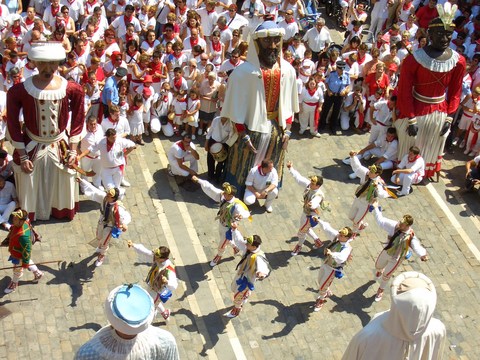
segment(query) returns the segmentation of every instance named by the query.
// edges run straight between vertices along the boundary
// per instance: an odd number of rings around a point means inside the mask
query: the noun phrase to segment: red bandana
[[[52,5],[51,7],[51,13],[53,17],[57,17],[56,16],[60,9],[60,6],[59,6],[55,8]]]
[[[132,22],[133,18],[133,15],[129,17],[128,17],[124,15],[124,21],[125,25],[126,25]]]
[[[107,139],[106,144],[107,153],[108,152],[110,152],[112,148],[115,143],[116,142],[112,143],[110,143]]]
[[[34,23],[35,19],[35,16],[31,21],[27,16],[25,19],[25,24],[28,26]],[[0,9],[0,17],[1,15],[1,7]]]
[[[194,46],[198,45],[199,38],[198,37],[194,40],[190,35],[190,40],[189,38],[191,47],[193,49]]]
[[[174,86],[176,89],[180,89],[182,84],[182,78],[178,78],[180,79],[174,79]]]
[[[15,37],[17,37],[21,35],[21,27],[20,25],[18,26],[13,27],[15,26],[13,26],[11,27],[11,31]]]
[[[213,50],[217,52],[221,51],[221,43],[219,40],[217,43],[211,42],[211,43]]]
[[[310,89],[307,89],[308,92],[310,96],[312,96],[316,93],[317,89],[312,89],[314,90]]]

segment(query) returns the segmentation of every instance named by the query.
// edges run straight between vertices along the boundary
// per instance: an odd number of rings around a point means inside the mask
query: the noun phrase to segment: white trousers
[[[86,171],[93,171],[96,173],[95,174],[92,178],[92,182],[94,186],[98,188],[101,184],[101,174],[102,170],[100,160],[99,158],[91,159],[93,158],[83,157],[81,160],[81,168]],[[87,180],[87,176],[82,176],[83,179]]]
[[[311,106],[306,104],[302,104],[302,110],[299,114],[300,132],[302,132],[306,131],[307,127],[310,127],[310,131],[311,135],[316,133],[315,124],[314,125],[315,120],[316,106]]]
[[[183,176],[185,177],[190,175],[191,174],[187,171],[181,168],[180,167],[176,161],[174,162],[170,162],[171,172],[175,175]],[[183,158],[184,160],[184,164],[188,162],[190,166],[189,167],[192,171],[198,172],[198,162],[192,154],[188,154]]]
[[[15,201],[12,201],[7,204],[1,205],[0,206],[0,224],[7,223],[8,223],[9,218],[14,209],[15,209],[16,205]]]
[[[278,188],[275,188],[275,189],[268,193],[268,194],[265,200],[265,207],[269,208],[273,202],[276,198],[278,194]],[[257,199],[256,198],[254,193],[247,189],[245,191],[244,200],[243,200],[246,205],[251,205],[255,203]],[[260,193],[266,189],[262,189],[257,192],[261,192]]]
[[[420,183],[422,181],[423,177],[419,176],[418,173],[411,173],[409,174],[402,173],[392,176],[391,181],[396,184],[396,178],[398,177],[402,186],[402,189],[401,194],[403,195],[407,195],[410,193],[411,185]]]

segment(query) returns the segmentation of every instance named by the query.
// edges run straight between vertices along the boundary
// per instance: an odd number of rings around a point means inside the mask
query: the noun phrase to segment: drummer
[[[222,182],[224,175],[224,169],[228,152],[228,147],[227,142],[231,139],[235,131],[231,121],[228,118],[219,116],[214,118],[206,136],[205,149],[207,153],[208,179],[218,183]]]

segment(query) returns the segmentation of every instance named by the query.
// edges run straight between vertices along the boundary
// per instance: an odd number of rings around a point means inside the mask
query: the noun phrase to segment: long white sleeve
[[[333,228],[328,222],[321,220],[319,220],[319,223],[323,230],[326,234],[329,239],[332,240],[338,235],[338,231]]]
[[[85,180],[80,178],[80,181],[83,187],[84,195],[91,200],[101,204],[106,196],[106,192],[103,191],[97,188]]]
[[[426,250],[421,244],[419,240],[416,236],[414,236],[411,241],[410,244],[410,246],[415,253],[419,256],[421,257],[427,255],[427,251]]]
[[[217,202],[220,202],[221,200],[222,195],[223,191],[215,187],[210,183],[207,181],[202,179],[198,179],[198,182],[201,186],[203,192],[212,199]]]
[[[379,227],[380,227],[387,232],[389,236],[393,236],[397,222],[393,220],[383,217],[382,213],[378,207],[374,207],[374,216],[377,223]]]
[[[152,250],[146,248],[144,245],[140,244],[133,243],[133,249],[136,251],[139,261],[146,262],[150,264],[153,263],[154,259],[154,254]]]
[[[310,184],[310,180],[304,177],[296,170],[292,167],[289,170],[295,181],[300,185],[306,187]]]
[[[363,183],[369,170],[365,167],[361,165],[360,161],[357,156],[352,156],[350,157],[351,161],[351,165],[352,169],[355,173],[361,180],[361,183]]]
[[[336,264],[343,264],[347,261],[350,254],[352,250],[352,248],[351,246],[347,244],[340,252],[332,252],[331,255]]]

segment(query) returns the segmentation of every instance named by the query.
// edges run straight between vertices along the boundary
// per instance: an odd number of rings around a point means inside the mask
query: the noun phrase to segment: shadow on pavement
[[[358,288],[354,291],[341,297],[333,295],[329,298],[337,304],[331,309],[331,312],[345,312],[351,314],[357,315],[361,322],[362,326],[366,326],[372,317],[363,309],[368,308],[372,305],[372,299],[364,296],[365,291],[372,285],[376,283],[374,280],[370,280],[370,281],[363,285]]]
[[[86,283],[91,281],[96,268],[94,263],[88,265],[88,263],[98,255],[92,254],[77,263],[73,262],[68,263],[65,261],[62,262],[58,270],[40,265],[39,268],[42,270],[52,274],[54,278],[48,281],[46,285],[56,284],[54,285],[63,284],[67,284],[71,290],[71,302],[69,306],[73,307],[77,307],[77,301],[83,294],[83,285]]]
[[[296,326],[305,323],[309,318],[311,313],[313,313],[313,308],[314,302],[310,301],[302,303],[297,303],[289,305],[285,305],[276,300],[268,299],[269,300],[253,301],[250,303],[253,305],[262,304],[264,305],[273,306],[277,309],[278,315],[270,322],[274,323],[277,322],[285,324],[283,329],[270,335],[262,335],[262,339],[266,340],[276,338],[287,336]]]
[[[92,330],[96,332],[100,330],[102,327],[101,325],[96,323],[90,322],[89,322],[79,326],[73,326],[69,328],[70,331],[85,330]]]

